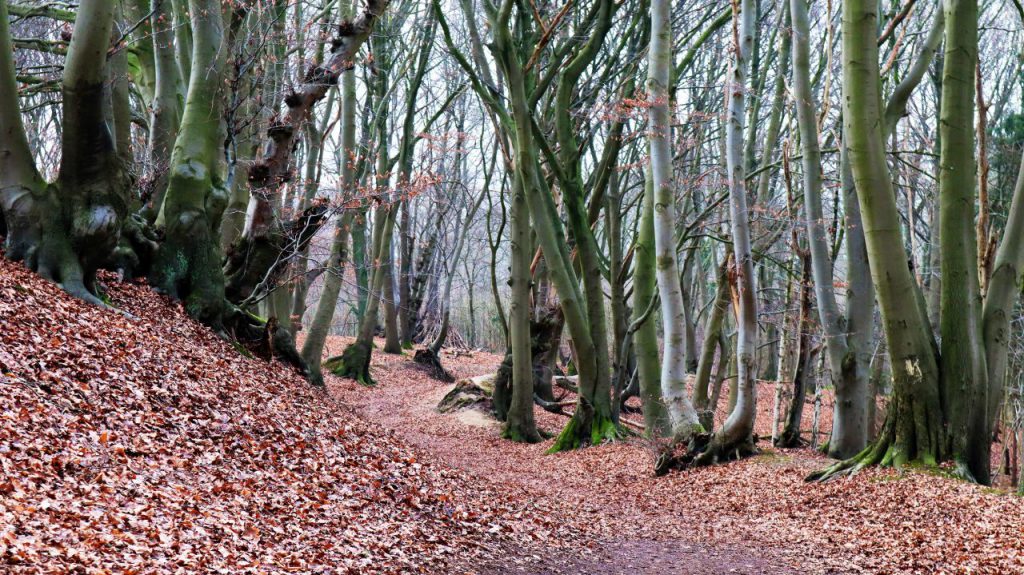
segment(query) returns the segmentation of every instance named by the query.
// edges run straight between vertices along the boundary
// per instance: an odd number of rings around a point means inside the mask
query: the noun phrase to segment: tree
[[[658,290],[661,302],[665,348],[661,372],[661,394],[667,406],[671,422],[673,441],[686,444],[694,435],[704,432],[686,389],[685,336],[682,330],[685,324],[683,299],[680,286],[674,232],[676,216],[670,145],[671,131],[668,87],[672,41],[669,2],[665,0],[651,0],[651,41],[649,49],[648,77],[650,146],[650,174],[654,213],[653,220]]]
[[[833,287],[833,265],[822,204],[822,173],[815,103],[810,80],[809,47],[809,29],[806,0],[791,0],[790,7],[793,30],[793,89],[799,125],[802,150],[804,201],[807,233],[819,319],[823,332],[831,376],[836,397],[831,438],[828,451],[831,456],[841,458],[853,456],[868,443],[868,383],[874,295],[865,252],[863,230],[856,201],[846,202],[847,309],[844,317],[839,308]]]
[[[843,4],[844,50],[844,118],[853,173],[864,223],[868,254],[883,319],[893,377],[893,395],[880,436],[862,452],[811,476],[820,479],[875,464],[902,466],[911,462],[930,465],[953,460],[958,475],[984,483],[990,481],[989,452],[1000,390],[991,387],[987,361],[990,356],[998,359],[1007,344],[1000,331],[1009,301],[1003,289],[1016,290],[1017,279],[1003,273],[989,287],[1001,295],[982,304],[978,281],[978,267],[974,225],[974,136],[973,115],[977,37],[977,3],[970,0],[951,0],[945,4],[945,49],[940,117],[940,178],[942,274],[940,345],[933,340],[923,296],[901,253],[891,247],[902,244],[899,217],[884,156],[876,46],[868,31],[873,29],[876,17],[873,4],[850,2]],[[1017,238],[1019,221],[1013,213],[1014,225],[1009,227],[999,250],[1002,264],[1016,270],[1020,260],[1021,243],[1007,243]],[[1014,193],[1014,209],[1019,208],[1019,183]],[[991,331],[986,330],[985,316],[992,318]]]
[[[728,110],[725,133],[725,148],[730,201],[730,216],[735,267],[730,276],[737,315],[736,377],[737,401],[722,427],[716,431],[707,447],[695,460],[697,465],[709,464],[721,459],[744,455],[754,451],[752,438],[754,419],[756,415],[756,381],[757,317],[756,278],[754,274],[744,166],[742,160],[747,74],[747,68],[752,46],[755,22],[753,0],[743,0],[734,16],[735,59],[729,74],[727,86]]]
[[[47,183],[38,171],[22,124],[7,12],[5,0],[0,15],[0,96],[4,99],[0,113],[0,147],[0,200],[7,231],[5,251],[8,258],[25,263],[27,267],[60,284],[68,293],[98,305],[103,305],[95,280],[97,270],[115,265],[116,250],[122,258],[128,258],[130,250],[151,250],[152,244],[147,238],[136,247],[128,243],[135,237],[130,233],[124,233],[124,243],[120,243],[130,208],[130,180],[104,113],[107,101],[104,90],[115,4],[108,0],[88,0],[79,6],[61,80],[62,110],[61,163],[56,180]]]

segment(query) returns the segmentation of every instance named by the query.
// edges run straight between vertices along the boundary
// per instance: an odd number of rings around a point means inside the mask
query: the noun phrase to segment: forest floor
[[[1019,497],[999,490],[970,485],[930,472],[873,469],[821,484],[804,482],[807,474],[828,464],[830,460],[810,449],[775,450],[763,439],[761,455],[742,461],[654,478],[652,445],[638,438],[553,456],[544,454],[553,440],[534,445],[513,444],[500,438],[500,424],[473,409],[444,415],[434,408],[451,386],[430,379],[408,357],[375,353],[372,369],[378,385],[368,388],[329,376],[328,389],[363,417],[391,429],[396,436],[427,453],[430,460],[470,474],[477,487],[504,494],[505,502],[520,501],[567,529],[583,545],[551,548],[552,533],[534,533],[532,546],[508,550],[505,556],[474,563],[467,571],[482,574],[547,574],[864,573],[1024,573],[1024,508]],[[459,378],[492,373],[501,357],[475,351],[468,355],[444,354],[444,364]],[[761,383],[757,431],[762,438],[770,437],[772,385]],[[535,409],[539,427],[551,434],[557,433],[567,418]],[[327,353],[340,353],[348,339],[332,338]],[[829,431],[831,405],[822,408],[823,432]],[[803,417],[806,431],[811,427],[811,404]]]
[[[653,477],[651,448],[636,439],[558,455],[544,455],[547,444],[517,445],[499,439],[499,426],[481,413],[438,414],[433,408],[448,387],[426,377],[407,356],[374,355],[375,388],[329,378],[327,393],[312,388],[283,365],[253,358],[189,319],[181,307],[143,286],[108,281],[106,297],[117,310],[90,307],[0,256],[0,572],[16,574],[231,573],[613,574],[618,573],[1024,573],[1024,508],[1017,497],[925,473],[876,470],[824,484],[804,484],[803,476],[827,462],[809,450],[773,451],[729,465]],[[489,373],[499,357],[478,352],[444,359],[459,377]],[[538,411],[540,427],[555,433],[565,417]],[[345,340],[333,339],[330,352],[339,352]]]

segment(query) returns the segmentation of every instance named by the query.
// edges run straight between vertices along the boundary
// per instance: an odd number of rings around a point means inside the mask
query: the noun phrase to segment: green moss
[[[253,358],[253,356],[242,344],[235,340],[231,340],[231,345],[237,352],[245,357],[249,358]]]
[[[597,445],[605,441],[613,441],[619,438],[620,433],[617,427],[610,417],[597,416],[592,424],[590,441],[591,445]]]
[[[520,443],[538,443],[541,439],[540,434],[532,434],[524,433],[519,427],[506,424],[503,428],[501,436],[505,439]]]
[[[577,429],[579,425],[577,418],[574,415],[556,438],[554,444],[545,453],[551,454],[575,449],[579,447],[579,439],[577,436]]]
[[[597,445],[606,441],[614,441],[621,438],[625,435],[621,427],[615,424],[608,415],[597,414],[591,423],[589,433],[584,429],[575,414],[569,421],[566,426],[557,437],[554,444],[545,452],[549,454],[577,449],[589,445]]]
[[[345,348],[341,355],[330,358],[323,363],[323,368],[340,377],[352,379],[365,386],[372,386],[376,384],[370,374],[369,369],[371,346],[358,341]]]

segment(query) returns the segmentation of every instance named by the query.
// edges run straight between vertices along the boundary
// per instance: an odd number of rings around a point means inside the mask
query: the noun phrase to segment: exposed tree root
[[[897,439],[895,420],[895,408],[889,414],[881,432],[876,440],[855,456],[838,462],[822,470],[812,473],[805,478],[806,481],[826,481],[838,477],[852,475],[867,467],[876,465],[900,468],[907,466],[913,466],[934,469],[938,469],[938,461],[933,453],[917,453],[911,456],[911,450],[901,444]],[[966,479],[971,475],[967,473]]]
[[[713,465],[723,462],[737,460],[757,454],[759,451],[756,446],[756,436],[748,437],[737,441],[727,442],[719,442],[720,434],[715,434],[707,448],[695,456],[690,467],[697,467]]]
[[[797,448],[806,445],[807,443],[801,436],[799,430],[795,430],[787,426],[785,430],[776,439],[774,446],[780,448]]]
[[[226,303],[228,310],[224,323],[229,331],[226,335],[241,344],[256,356],[268,361],[276,358],[293,367],[312,384],[316,386],[324,386],[321,374],[310,370],[308,365],[303,359],[296,348],[294,340],[286,329],[280,329],[275,317],[265,321]]]
[[[414,355],[414,362],[420,366],[433,378],[443,382],[450,383],[454,382],[455,378],[442,365],[439,354],[428,347],[417,350]]]
[[[689,438],[671,443],[661,448],[655,462],[655,476],[662,476],[673,470],[679,470],[714,465],[755,455],[760,451],[756,448],[757,435],[734,441],[723,441],[720,434],[707,433],[702,431],[692,434]]]
[[[549,401],[542,398],[536,393],[534,395],[534,403],[546,411],[557,414],[564,414],[563,408],[570,407],[576,404],[576,400],[560,401]]]
[[[657,447],[657,455],[655,463],[655,476],[662,476],[673,470],[684,469],[689,467],[694,457],[706,448],[711,439],[711,433],[702,432],[693,435],[687,440],[671,441]]]
[[[345,348],[341,355],[329,358],[323,363],[323,367],[327,369],[337,376],[352,379],[365,386],[373,386],[375,383],[369,371],[372,348],[372,344],[356,341]]]

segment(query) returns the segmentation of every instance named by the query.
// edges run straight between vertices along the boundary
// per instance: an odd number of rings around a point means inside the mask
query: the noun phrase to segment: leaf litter
[[[1024,510],[1016,496],[922,472],[875,469],[824,484],[807,484],[802,478],[828,461],[808,449],[766,450],[761,456],[725,465],[652,477],[652,447],[639,438],[558,455],[543,455],[549,444],[520,445],[501,440],[499,424],[483,425],[432,409],[448,388],[426,377],[407,357],[374,353],[374,389],[328,376],[328,392],[315,390],[286,366],[245,357],[224,340],[190,319],[182,307],[144,286],[106,281],[110,303],[130,315],[86,305],[16,265],[0,259],[0,572],[16,574],[197,573],[596,573],[1024,573]],[[459,378],[492,372],[501,357],[476,352],[444,356],[445,363]],[[566,418],[537,410],[539,426],[556,433]],[[758,427],[763,435],[771,414],[762,404]],[[328,354],[340,352],[346,338],[330,338]]]

